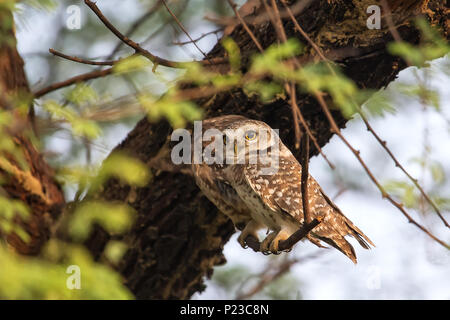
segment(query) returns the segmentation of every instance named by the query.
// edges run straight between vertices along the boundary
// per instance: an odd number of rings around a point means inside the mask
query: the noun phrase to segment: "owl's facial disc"
[[[224,150],[226,151],[226,158],[235,163],[249,163],[249,158],[258,157],[258,152],[267,150],[269,148],[274,144],[274,136],[271,131],[272,129],[265,125],[261,125],[258,123],[247,124],[232,128],[228,128],[224,130],[223,135]]]

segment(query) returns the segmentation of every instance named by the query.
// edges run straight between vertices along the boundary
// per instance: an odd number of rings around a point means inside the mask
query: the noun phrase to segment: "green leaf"
[[[109,241],[105,248],[104,253],[105,256],[111,263],[116,264],[121,260],[123,256],[126,252],[128,248],[127,244],[121,241],[116,241],[113,240]]]
[[[227,52],[230,65],[233,72],[238,72],[240,71],[241,63],[241,57],[239,48],[235,41],[231,38],[229,37],[225,37],[225,38],[221,40],[221,43]]]
[[[436,161],[435,161],[431,163],[429,168],[434,182],[439,185],[443,184],[445,182],[446,178],[445,172],[443,167],[442,164]]]
[[[112,177],[118,178],[120,180],[128,184],[136,186],[141,187],[145,186],[148,182],[150,178],[150,174],[147,166],[137,159],[133,157],[128,156],[123,153],[118,152],[114,152],[104,161],[98,173],[97,179],[99,184],[103,184],[103,182]]]
[[[250,69],[252,73],[259,74],[270,73],[275,76],[277,75],[283,77],[290,72],[290,69],[281,62],[282,60],[293,57],[300,54],[302,50],[301,44],[296,39],[292,38],[286,41],[286,42],[279,45],[273,45],[268,48],[261,54],[255,55],[252,60],[251,68]]]
[[[250,94],[254,93],[258,94],[261,98],[263,102],[267,102],[273,99],[278,95],[280,95],[284,93],[283,87],[279,84],[275,82],[255,81],[246,84],[244,88],[247,92],[247,94],[252,95]]]
[[[94,139],[101,135],[101,129],[98,124],[94,121],[87,119],[85,119],[77,114],[74,110],[70,109],[70,107],[64,107],[52,100],[47,100],[42,106],[45,110],[51,114],[53,118],[64,120],[71,124],[73,131],[74,135],[79,135],[85,137],[89,139]]]
[[[190,101],[180,101],[180,99],[176,98],[176,94],[175,90],[167,92],[161,99],[155,99],[151,96],[147,94],[143,94],[139,95],[138,99],[142,106],[146,111],[150,121],[158,121],[161,117],[165,117],[169,121],[173,128],[180,128],[185,127],[187,122],[190,121],[200,120],[203,115],[202,109],[198,108],[196,104]]]
[[[151,64],[149,60],[139,55],[135,55],[121,60],[113,66],[113,71],[118,74],[128,73],[131,72],[140,71],[147,67],[149,67]]]
[[[73,103],[77,105],[81,105],[85,103],[93,103],[97,101],[98,100],[98,96],[94,89],[84,83],[79,83],[81,84],[77,84],[75,88],[66,93],[66,99]]]
[[[406,182],[393,180],[389,180],[384,186],[385,190],[390,193],[392,193],[400,197],[404,205],[409,208],[417,208],[419,199],[419,196],[415,189],[415,186]]]
[[[76,209],[70,220],[68,232],[71,237],[78,241],[83,241],[88,237],[92,230],[94,224],[98,224],[111,234],[119,234],[129,230],[134,222],[134,212],[132,208],[123,204],[114,204],[98,201],[87,201],[80,204]]]

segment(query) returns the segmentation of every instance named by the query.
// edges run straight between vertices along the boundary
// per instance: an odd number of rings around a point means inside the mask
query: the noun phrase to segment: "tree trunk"
[[[133,230],[123,238],[130,247],[119,267],[126,284],[138,299],[185,299],[204,289],[203,278],[211,276],[214,265],[226,263],[222,253],[223,247],[235,230],[231,222],[222,214],[202,195],[191,177],[179,173],[155,172],[152,181],[145,188],[137,188],[124,185],[115,180],[109,180],[100,196],[108,201],[125,201],[137,210],[138,218]],[[369,30],[366,26],[366,8],[375,1],[316,0],[295,16],[298,22],[329,59],[339,64],[346,75],[355,81],[360,88],[382,88],[395,78],[399,71],[407,66],[400,59],[389,55],[385,46],[393,39],[384,20],[380,30]],[[298,152],[293,147],[294,138],[291,110],[288,102],[281,97],[265,105],[255,97],[248,97],[240,88],[195,102],[205,108],[207,117],[225,114],[240,114],[251,118],[263,120],[274,128],[279,128],[282,140],[298,156]],[[420,35],[412,22],[413,17],[424,15],[448,37],[446,6],[439,0],[388,1],[393,13],[392,20],[403,40],[413,43],[420,42]],[[171,131],[170,126],[164,121],[152,124],[143,118],[115,150],[124,150],[146,162],[156,155]],[[328,123],[315,99],[308,95],[298,93],[298,104],[320,145],[325,145],[332,136]],[[34,216],[38,217],[63,203],[59,189],[51,178],[51,172],[38,155],[30,173],[40,181],[49,184],[52,195],[51,206],[33,205],[34,201],[29,201]],[[22,64],[16,52],[9,58],[4,57],[6,50],[2,48],[0,66],[9,65],[14,72],[5,74],[1,81],[14,90],[25,87]],[[241,49],[244,71],[251,55],[259,51],[243,27],[237,25],[226,30]],[[250,27],[264,49],[277,42],[277,35],[269,19]],[[109,237],[103,230],[97,230],[86,244],[96,257],[100,257]],[[305,39],[297,32],[289,18],[284,18],[283,23],[288,37],[296,37],[306,45],[305,61],[314,60],[318,56]],[[21,189],[12,181],[13,188],[4,188],[12,195],[26,200],[35,193]],[[209,54],[210,58],[226,56],[224,50],[218,43]],[[260,8],[248,11],[247,19],[263,15],[266,11]],[[337,110],[332,113],[341,128],[347,122]],[[22,85],[17,85],[14,77],[21,79]]]
[[[18,252],[24,254],[37,254],[44,243],[48,240],[50,233],[50,228],[64,204],[64,194],[53,178],[53,173],[31,142],[29,137],[33,135],[27,113],[11,106],[16,105],[17,99],[30,101],[31,96],[23,67],[24,63],[16,49],[12,14],[4,9],[0,9],[0,20],[2,24],[0,31],[0,109],[6,110],[12,114],[14,120],[5,128],[0,128],[0,134],[8,139],[12,137],[15,145],[19,148],[26,165],[20,165],[20,161],[10,153],[4,152],[0,153],[0,181],[4,182],[0,186],[0,196],[7,194],[10,198],[22,200],[30,208],[31,216],[23,226],[31,237],[29,242],[25,243],[14,233],[7,235],[8,243]]]

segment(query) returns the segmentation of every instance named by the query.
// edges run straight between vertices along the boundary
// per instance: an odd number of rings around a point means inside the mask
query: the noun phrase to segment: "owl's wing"
[[[370,248],[369,244],[375,247],[374,243],[355,225],[353,223],[350,219],[348,219],[336,205],[336,204],[332,202],[329,198],[323,191],[319,185],[319,188],[321,195],[326,201],[334,210],[333,210],[335,214],[340,216],[342,221],[345,223],[347,229],[349,229],[349,234],[355,238],[363,248],[369,249]]]
[[[248,184],[255,192],[266,206],[275,212],[281,214],[286,218],[300,226],[303,221],[303,215],[301,195],[301,166],[292,155],[293,160],[286,158],[279,158],[278,170],[274,174],[268,175],[260,175],[260,167],[256,165],[247,167],[245,171],[245,179]]]
[[[272,175],[259,175],[256,167],[249,167],[246,171],[246,181],[259,196],[264,203],[275,212],[292,219],[300,226],[304,221],[301,193],[301,166],[293,156],[280,158],[278,171]],[[350,235],[357,239],[361,246],[367,249],[369,247],[368,243],[373,244],[368,237],[363,234],[348,218],[344,216],[337,206],[325,195],[316,181],[310,175],[308,178],[308,199],[311,218],[319,217],[323,218],[322,222],[311,232],[311,236],[321,240],[334,247],[343,253],[356,263],[356,255],[352,245],[343,237]],[[317,242],[310,239],[313,243],[317,244]]]
[[[235,226],[241,231],[251,219],[250,212],[247,206],[238,195],[234,188],[226,181],[214,167],[204,164],[192,164],[192,171],[197,184],[204,194],[219,210],[230,218]]]

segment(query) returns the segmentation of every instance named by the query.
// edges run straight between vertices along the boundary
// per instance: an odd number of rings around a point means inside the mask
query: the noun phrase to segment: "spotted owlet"
[[[227,115],[202,121],[202,134],[193,140],[201,144],[203,158],[199,162],[193,161],[191,168],[197,184],[206,196],[225,214],[231,219],[236,227],[242,231],[237,241],[244,247],[247,236],[252,235],[258,239],[257,230],[266,229],[271,231],[261,243],[260,251],[277,253],[279,242],[285,240],[301,227],[304,221],[301,192],[301,165],[289,150],[281,141],[276,132],[263,122],[235,115]],[[372,242],[361,230],[354,225],[324,193],[316,181],[309,175],[307,184],[311,219],[320,217],[323,221],[311,231],[307,238],[314,244],[321,246],[320,240],[341,251],[356,264],[356,255],[353,247],[344,237],[348,235],[352,236],[367,250]]]

